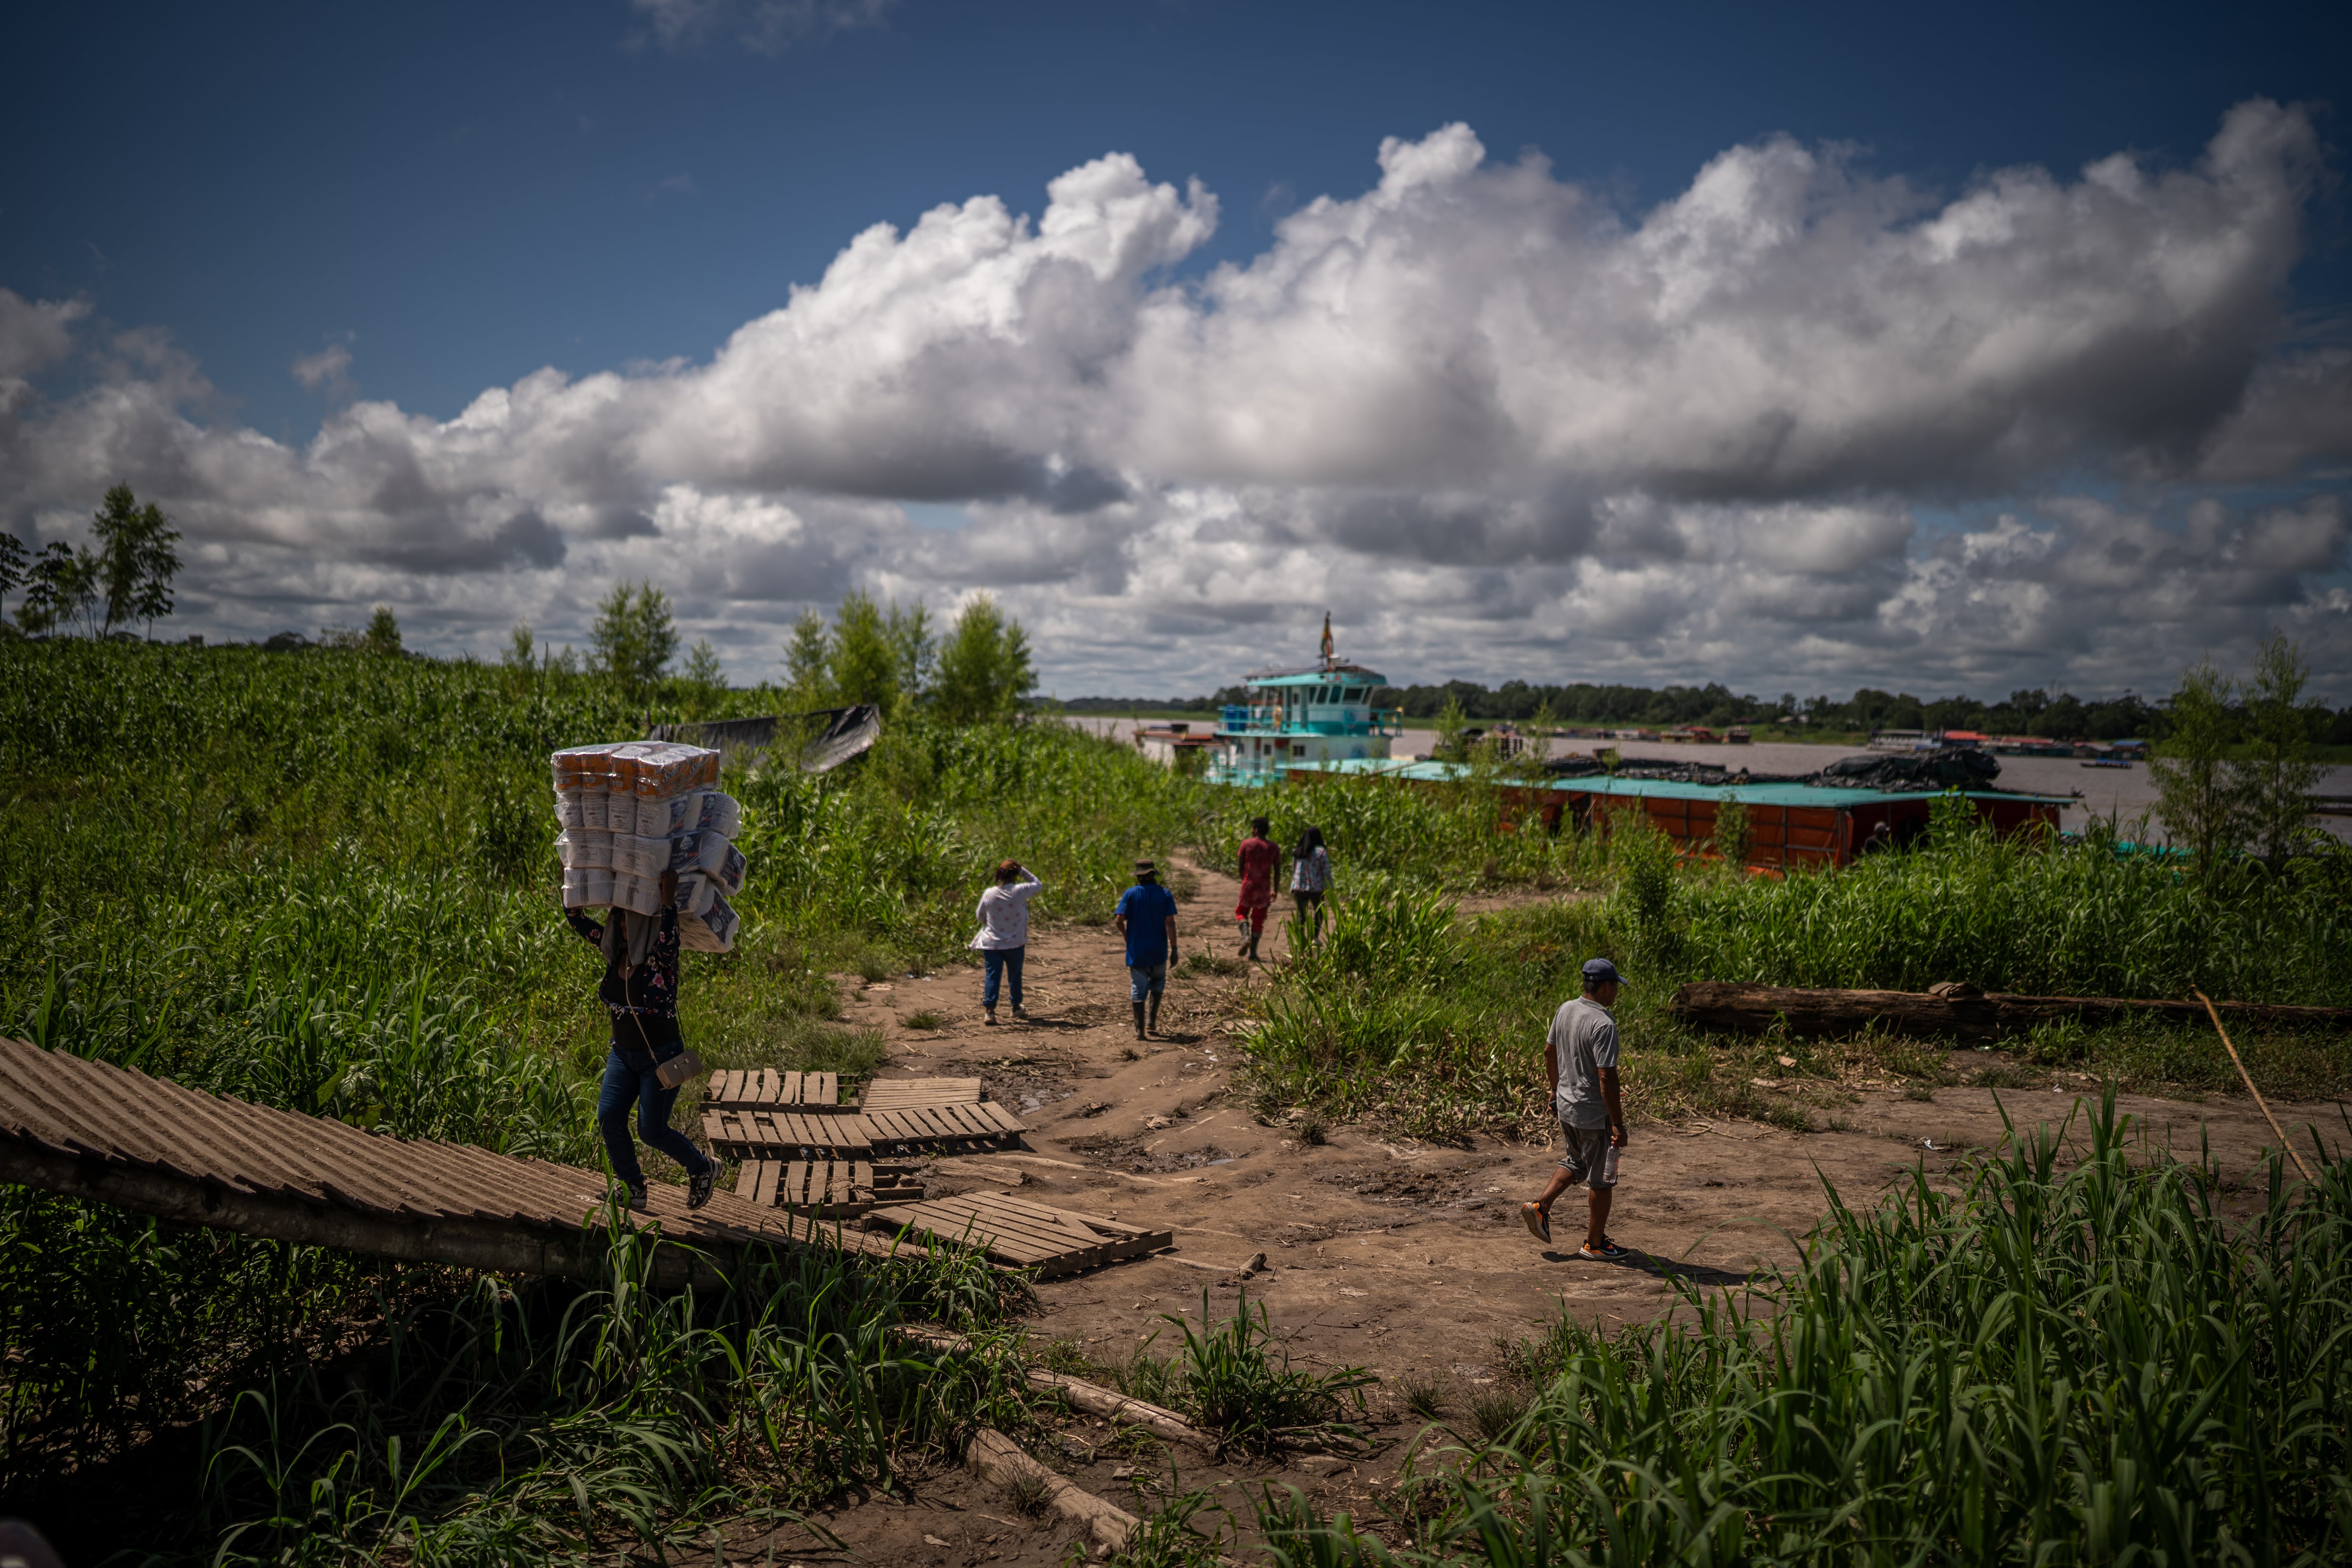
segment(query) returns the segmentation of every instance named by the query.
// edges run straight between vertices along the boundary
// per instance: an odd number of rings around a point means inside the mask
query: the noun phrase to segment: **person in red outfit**
[[[1241,889],[1235,917],[1243,940],[1240,951],[1246,959],[1258,960],[1258,947],[1272,900],[1274,873],[1281,859],[1281,849],[1270,840],[1269,820],[1262,816],[1252,819],[1252,837],[1243,841],[1239,849]]]

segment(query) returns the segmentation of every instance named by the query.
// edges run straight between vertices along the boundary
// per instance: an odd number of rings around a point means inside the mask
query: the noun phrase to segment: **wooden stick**
[[[2308,1184],[2314,1183],[2314,1178],[2272,1113],[2222,1026],[2218,1012],[2210,999],[2202,993],[2192,988],[2192,994],[2204,1005],[2225,1047],[2254,1100]]]
[[[1107,1552],[1125,1549],[1139,1521],[1133,1515],[1081,1489],[1025,1454],[1012,1439],[997,1430],[982,1426],[971,1436],[967,1448],[967,1467],[1002,1486],[1019,1479],[1042,1490],[1049,1506],[1087,1532]]]

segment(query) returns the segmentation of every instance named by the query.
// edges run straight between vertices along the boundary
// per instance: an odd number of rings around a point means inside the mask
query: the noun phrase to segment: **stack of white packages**
[[[660,879],[666,870],[677,873],[675,899],[682,945],[697,952],[727,952],[732,947],[739,921],[726,896],[740,893],[746,861],[732,841],[740,829],[740,807],[733,798],[717,791],[719,752],[672,742],[627,742],[566,749],[551,756],[561,835],[556,842],[564,868],[563,901],[567,907],[612,907],[647,916],[660,911]]]

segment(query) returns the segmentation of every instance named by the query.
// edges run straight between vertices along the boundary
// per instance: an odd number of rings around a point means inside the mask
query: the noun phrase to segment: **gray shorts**
[[[1603,1180],[1607,1156],[1611,1144],[1611,1131],[1608,1127],[1586,1128],[1560,1123],[1565,1147],[1558,1164],[1571,1173],[1571,1185],[1582,1185],[1594,1190],[1610,1190],[1616,1184],[1613,1179]]]

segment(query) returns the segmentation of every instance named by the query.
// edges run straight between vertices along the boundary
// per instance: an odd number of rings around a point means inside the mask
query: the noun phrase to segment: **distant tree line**
[[[795,622],[782,650],[784,680],[776,699],[780,710],[803,712],[870,702],[894,717],[919,710],[958,724],[1008,719],[1017,713],[1036,684],[1026,631],[983,593],[969,602],[941,635],[926,604],[884,605],[861,591],[845,595],[831,619],[812,609]],[[677,656],[681,638],[667,591],[650,583],[620,583],[601,602],[584,662],[568,645],[559,653],[540,641],[527,622],[515,626],[503,661],[510,669],[593,673],[641,694],[667,685],[713,693],[727,689],[723,663],[707,638],[696,642],[678,668]]]
[[[1874,730],[1958,730],[2059,740],[2163,739],[2171,730],[2170,699],[2156,703],[2133,693],[2088,700],[2068,692],[2022,689],[1991,703],[1964,696],[1931,700],[1864,687],[1843,701],[1822,694],[1801,700],[1791,692],[1772,700],[1736,693],[1720,683],[1662,688],[1581,683],[1554,686],[1511,680],[1493,689],[1472,681],[1455,680],[1443,684],[1381,688],[1375,700],[1414,721],[1435,721],[1453,701],[1471,722],[1532,720],[1547,712],[1560,725],[1652,729],[1700,725],[1718,730],[1736,725],[1785,725],[1828,731],[1866,732]],[[1118,712],[1136,706],[1213,715],[1223,704],[1246,701],[1245,689],[1235,685],[1209,695],[1157,701],[1095,697],[1075,699],[1063,705],[1072,712]],[[2337,711],[2309,702],[2299,709],[2315,743],[2352,746],[2352,706]],[[2251,735],[2251,721],[2241,703],[2226,705],[2238,730]]]

